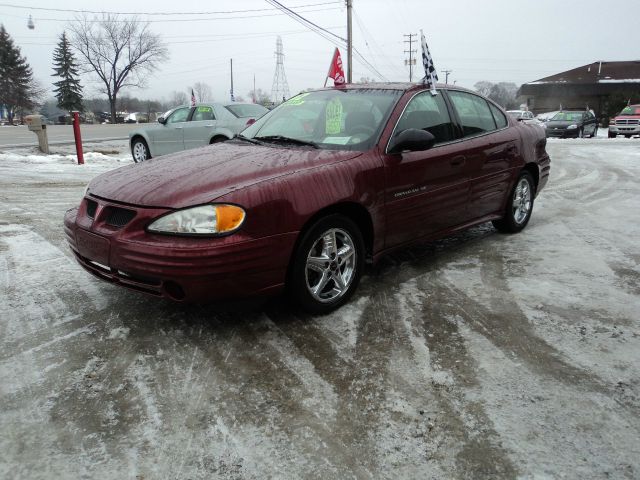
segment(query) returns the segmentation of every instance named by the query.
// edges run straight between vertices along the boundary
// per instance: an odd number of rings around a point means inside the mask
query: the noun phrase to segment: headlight
[[[573,125],[570,125],[566,128],[569,129],[574,129],[578,128],[576,124],[571,124]]]
[[[239,229],[245,218],[245,211],[240,207],[234,205],[224,204],[214,204],[195,207],[171,213],[163,216],[151,223],[148,227],[149,231],[154,232],[172,234],[199,235],[206,235],[227,234]]]

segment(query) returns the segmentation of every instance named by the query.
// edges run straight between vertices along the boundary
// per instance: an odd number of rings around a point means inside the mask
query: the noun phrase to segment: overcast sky
[[[452,70],[448,82],[471,88],[480,80],[514,82],[518,85],[598,60],[640,60],[637,37],[640,0],[579,0],[460,0],[449,2],[425,0],[353,0],[353,44],[378,73],[356,59],[353,63],[353,80],[368,77],[378,80],[409,81],[409,72],[404,62],[408,48],[403,35],[423,30],[442,82],[445,76],[443,70]],[[229,59],[233,57],[235,93],[247,98],[255,77],[256,87],[271,92],[276,63],[275,52],[277,35],[281,35],[285,54],[284,64],[291,95],[305,88],[322,86],[334,48],[333,44],[275,9],[264,0],[218,0],[214,1],[122,0],[97,1],[57,0],[11,0],[6,3],[0,1],[0,20],[33,68],[35,77],[48,87],[52,80],[52,53],[59,35],[76,15],[72,12],[39,10],[35,8],[124,12],[138,12],[141,20],[150,20],[152,29],[162,35],[170,50],[170,59],[149,79],[147,88],[127,91],[129,95],[149,99],[168,98],[172,90],[186,91],[196,81],[211,85],[216,100],[228,100],[230,84]],[[279,0],[283,4],[339,36],[346,37],[346,9],[344,0]],[[151,12],[158,13],[203,12],[237,12],[202,15],[143,15]],[[83,77],[87,97],[96,94],[98,86]],[[35,30],[26,28],[29,14],[34,18]],[[423,73],[419,62],[414,80]],[[346,64],[346,50],[340,50]]]

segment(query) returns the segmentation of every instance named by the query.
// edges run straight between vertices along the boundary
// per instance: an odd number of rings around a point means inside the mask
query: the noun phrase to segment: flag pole
[[[337,52],[338,52],[338,48],[336,47],[334,51],[334,54],[330,63],[330,65],[327,74],[326,74],[324,83],[323,88],[326,87],[326,84],[329,77],[330,71],[331,73],[332,65],[334,64]]]

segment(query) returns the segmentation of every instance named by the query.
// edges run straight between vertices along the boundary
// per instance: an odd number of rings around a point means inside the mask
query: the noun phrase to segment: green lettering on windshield
[[[331,135],[340,133],[341,129],[342,116],[343,108],[342,104],[338,98],[334,98],[328,102],[326,109],[326,125],[325,127],[327,135]]]
[[[303,93],[292,98],[285,102],[285,105],[296,106],[300,105],[304,103],[304,98],[310,93]]]

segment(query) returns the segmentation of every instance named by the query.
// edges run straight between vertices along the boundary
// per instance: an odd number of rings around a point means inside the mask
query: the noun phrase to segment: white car
[[[537,125],[545,129],[545,124],[535,117],[531,111],[525,110],[507,110],[507,113],[513,118],[519,121],[534,125]]]
[[[174,108],[159,118],[157,124],[134,130],[129,133],[130,143],[133,160],[137,163],[154,157],[228,140],[266,113],[268,109],[258,104],[235,102],[227,104],[207,103],[197,104],[193,106],[182,106]]]

